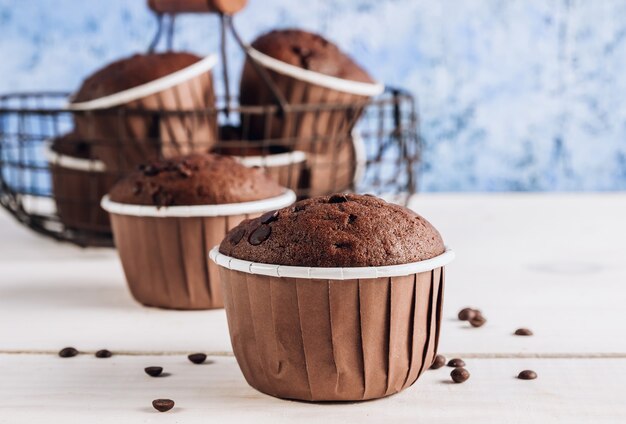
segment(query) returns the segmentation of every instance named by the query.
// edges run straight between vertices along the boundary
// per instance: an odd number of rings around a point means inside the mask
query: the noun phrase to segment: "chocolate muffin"
[[[300,201],[290,207],[267,213],[258,218],[244,221],[228,233],[220,245],[219,252],[235,258],[253,262],[294,266],[321,267],[366,267],[404,264],[429,259],[444,253],[445,247],[439,232],[425,219],[411,210],[398,205],[391,204],[373,196],[352,194],[334,194]]]
[[[165,52],[167,53],[137,54],[114,62],[97,71],[85,80],[73,98],[72,102],[84,102],[109,95],[138,86],[168,75],[198,62],[201,58],[193,54],[184,52]]]
[[[252,44],[253,48],[280,61],[308,70],[343,79],[368,83],[374,82],[367,72],[357,64],[334,44],[320,35],[297,29],[286,29],[284,30],[275,30],[258,37]]]
[[[140,205],[169,206],[214,205],[254,201],[280,195],[285,190],[271,179],[259,168],[248,168],[238,163],[234,158],[212,154],[193,153],[189,155],[163,160],[140,166],[139,170],[130,174],[112,188],[109,194],[112,202]]]

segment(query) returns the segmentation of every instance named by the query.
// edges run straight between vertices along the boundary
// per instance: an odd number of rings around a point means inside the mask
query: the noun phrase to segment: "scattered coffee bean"
[[[101,349],[103,350],[99,350],[95,353],[95,357],[100,358],[109,358],[112,356],[112,352],[106,349]]]
[[[444,356],[442,355],[436,355],[436,356],[433,361],[433,362],[430,367],[430,369],[438,369],[444,366],[446,362],[446,360]]]
[[[476,311],[473,309],[468,307],[461,310],[458,314],[458,319],[464,321],[468,321],[472,319],[476,316]]]
[[[157,399],[152,401],[152,404],[154,408],[160,412],[166,412],[170,410],[174,407],[175,403],[173,400],[169,399]]]
[[[537,378],[537,373],[531,370],[523,370],[525,371],[521,371],[518,375],[518,379],[527,380],[532,380]]]
[[[533,333],[530,329],[524,328],[520,328],[516,330],[514,334],[516,335],[523,336],[532,336],[533,334]]]
[[[277,220],[279,215],[279,211],[271,211],[266,213],[261,216],[260,220],[262,224],[268,224]]]
[[[79,354],[78,350],[72,347],[67,347],[62,349],[61,349],[58,354],[61,358],[66,358],[73,357]]]
[[[469,379],[470,375],[470,373],[464,368],[459,367],[451,371],[450,375],[452,379],[455,383],[462,383]]]
[[[250,235],[248,239],[250,244],[255,245],[259,245],[268,239],[271,233],[271,227],[266,225],[262,225],[253,231]]]
[[[196,364],[200,364],[204,362],[206,360],[207,356],[206,354],[202,353],[196,353],[188,355],[188,359],[193,363]]]
[[[147,367],[144,369],[145,373],[152,377],[157,377],[161,375],[163,370],[163,368],[159,366],[149,366],[151,367]]]
[[[348,199],[346,195],[340,194],[334,194],[329,198],[328,203],[343,203],[348,201]]]
[[[473,318],[469,320],[469,323],[474,327],[479,327],[483,326],[486,322],[486,320],[482,315],[478,314]]]
[[[460,358],[452,358],[447,364],[447,366],[452,367],[458,368],[459,367],[463,367],[466,365],[464,361]]]
[[[241,227],[239,227],[231,232],[229,235],[229,240],[233,245],[237,245],[245,235],[245,229]]]

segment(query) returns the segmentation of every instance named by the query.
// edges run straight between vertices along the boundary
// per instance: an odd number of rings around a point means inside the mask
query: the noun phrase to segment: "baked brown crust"
[[[335,194],[330,196],[322,196],[298,202],[290,207],[267,213],[260,217],[244,221],[230,231],[222,242],[219,249],[222,254],[253,262],[295,266],[322,267],[358,267],[396,265],[426,260],[444,253],[445,249],[441,235],[427,220],[407,208],[386,202],[374,196],[350,194]]]
[[[187,67],[202,59],[198,56],[190,53],[180,52],[165,52],[167,53],[138,54],[118,60],[98,70],[84,81],[72,100],[74,102],[82,102],[96,99],[138,86],[160,78]]]
[[[271,179],[259,168],[247,168],[230,157],[212,154],[195,153],[189,155],[163,160],[140,166],[139,170],[130,174],[114,186],[109,194],[112,201],[120,203],[142,205],[165,206],[211,205],[254,201],[274,197],[284,193],[285,189]]]
[[[287,29],[285,30],[274,30],[259,37],[252,43],[252,47],[265,54],[283,62],[309,70],[336,77],[349,80],[370,83],[374,82],[367,72],[358,65],[346,54],[341,51],[337,46],[318,34],[295,29]]]

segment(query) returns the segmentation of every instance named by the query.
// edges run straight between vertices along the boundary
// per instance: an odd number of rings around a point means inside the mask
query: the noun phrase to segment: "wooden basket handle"
[[[161,14],[194,13],[220,13],[228,15],[233,15],[245,7],[248,0],[148,0],[148,7],[156,13]]]

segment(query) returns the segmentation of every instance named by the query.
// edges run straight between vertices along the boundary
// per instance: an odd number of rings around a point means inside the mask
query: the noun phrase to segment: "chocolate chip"
[[[184,178],[188,178],[192,176],[193,175],[193,171],[183,162],[176,165],[176,169],[180,175],[184,177]]]
[[[271,233],[271,227],[266,225],[262,225],[253,231],[250,235],[248,239],[249,243],[253,245],[259,245],[263,242],[268,239]]]
[[[293,206],[292,210],[297,213],[298,212],[304,211],[306,208],[307,207],[303,204],[297,203]]]
[[[144,369],[145,373],[152,377],[157,377],[161,375],[163,370],[163,368],[159,366],[149,366],[151,367],[147,367]]]
[[[350,242],[336,242],[338,243],[334,243],[335,248],[340,249],[348,249],[352,248],[352,243]]]
[[[152,401],[152,404],[154,408],[160,412],[166,412],[170,410],[174,407],[175,403],[173,400],[169,399],[157,399]]]
[[[151,165],[145,165],[140,168],[145,176],[154,176],[158,175],[160,171],[158,167]]]
[[[483,326],[486,322],[486,319],[481,315],[479,314],[469,320],[470,324],[474,327],[479,327]]]
[[[525,371],[521,371],[518,375],[518,379],[527,380],[532,380],[537,378],[537,373],[531,370],[523,370]]]
[[[207,356],[206,354],[202,353],[196,353],[188,355],[188,359],[193,363],[196,364],[200,364],[204,362],[206,360]]]
[[[447,364],[447,366],[452,367],[458,368],[459,367],[463,367],[466,365],[464,361],[460,358],[452,358]]]
[[[109,358],[112,356],[112,352],[106,349],[101,349],[103,350],[99,350],[95,353],[95,357],[98,358]]]
[[[67,347],[62,349],[61,349],[58,354],[61,358],[66,358],[73,357],[79,354],[78,350],[72,347]]]
[[[348,218],[348,222],[350,223],[354,223],[356,221],[357,217],[356,215],[352,214],[350,214]]]
[[[238,227],[231,231],[228,237],[230,243],[234,245],[237,245],[245,235],[245,229],[241,227]]]
[[[135,181],[133,188],[133,194],[136,195],[140,194],[142,192],[143,186],[142,182],[140,181]]]
[[[469,379],[470,375],[470,373],[464,368],[459,367],[451,371],[450,375],[452,379],[455,383],[462,383]]]
[[[514,334],[516,335],[523,336],[532,336],[533,334],[533,333],[530,329],[526,328],[520,328],[516,330]]]
[[[461,310],[458,314],[458,319],[464,321],[468,321],[472,319],[476,316],[476,311],[473,309],[468,307]]]
[[[446,358],[442,355],[436,355],[436,356],[433,361],[433,362],[430,367],[430,369],[438,369],[444,366],[446,362]]]
[[[334,194],[329,198],[328,203],[334,204],[337,203],[343,203],[348,201],[348,199],[346,195],[340,194]]]
[[[268,224],[277,220],[279,215],[279,211],[271,211],[264,214],[260,217],[260,220],[262,224]]]

